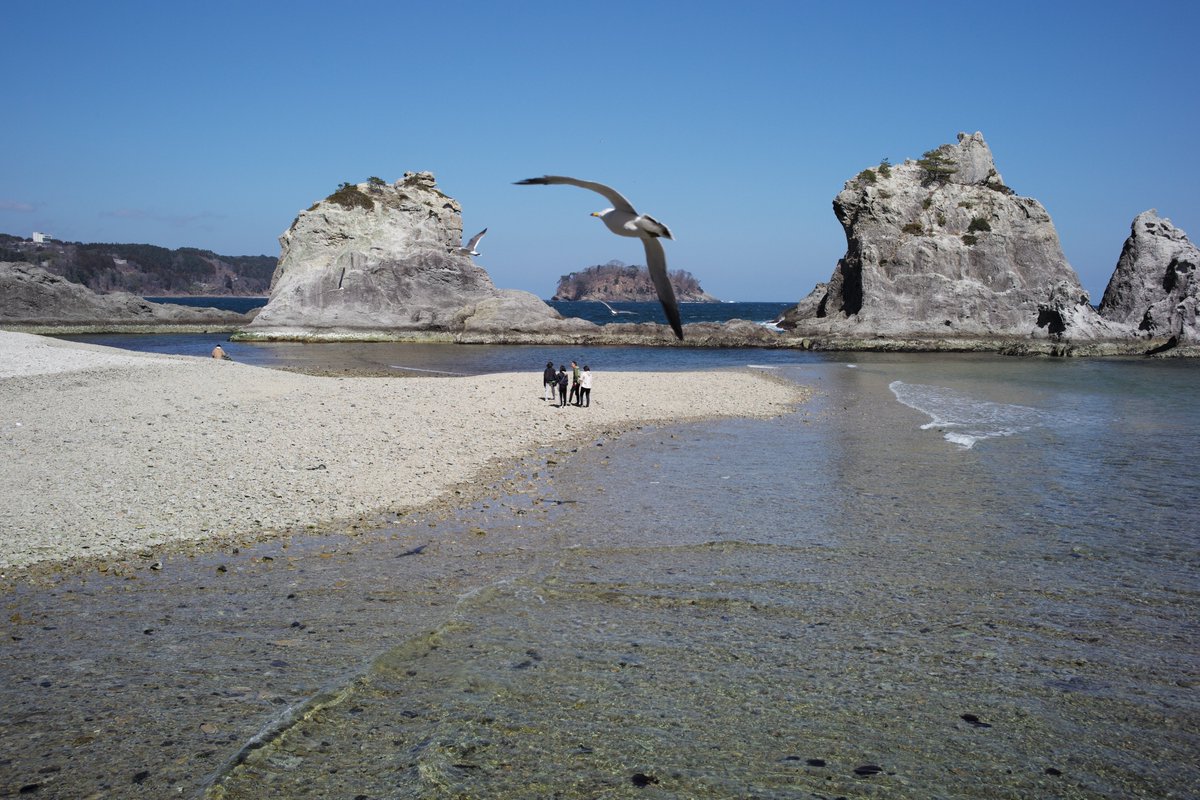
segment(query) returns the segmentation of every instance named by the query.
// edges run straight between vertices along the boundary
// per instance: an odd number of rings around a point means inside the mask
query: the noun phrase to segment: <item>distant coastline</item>
[[[160,297],[217,296],[264,296],[268,295],[277,260],[274,256],[230,256],[195,247],[168,248],[142,243],[90,243],[61,241],[40,233],[36,240],[0,233],[0,261],[28,262],[101,294],[119,292]]]

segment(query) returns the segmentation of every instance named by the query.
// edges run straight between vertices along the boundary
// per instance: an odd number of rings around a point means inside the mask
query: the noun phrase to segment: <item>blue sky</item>
[[[4,4],[5,41],[0,53],[5,121],[0,127],[0,231],[27,237],[36,229],[63,239],[202,247],[225,255],[279,254],[277,239],[297,213],[347,181],[396,180],[407,171],[432,170],[441,189],[462,203],[466,235],[488,226],[478,259],[497,285],[549,297],[560,275],[613,259],[642,263],[640,244],[613,236],[588,214],[607,205],[599,196],[571,187],[514,187],[515,180],[550,173],[606,182],[673,229],[677,241],[666,243],[669,267],[694,273],[708,292],[726,300],[797,300],[829,277],[846,244],[830,205],[845,181],[887,156],[895,164],[955,139],[958,131],[983,131],[1007,185],[1042,202],[1053,218],[1068,259],[1098,303],[1135,215],[1152,207],[1200,240],[1200,73],[1194,48],[1200,5],[1190,2],[731,2],[273,2],[10,2]]]

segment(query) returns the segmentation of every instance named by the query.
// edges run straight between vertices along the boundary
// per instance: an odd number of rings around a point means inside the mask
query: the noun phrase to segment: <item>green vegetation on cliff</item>
[[[168,295],[258,295],[267,293],[277,260],[270,256],[222,256],[207,250],[185,247],[174,250],[149,244],[60,242],[52,241],[37,243],[6,234],[0,234],[0,261],[30,262],[99,293],[122,291],[145,296]]]
[[[326,201],[335,203],[349,209],[358,207],[369,211],[374,209],[374,201],[354,184],[343,182],[336,191],[327,197]],[[370,185],[375,186],[385,185],[381,179],[373,178]],[[379,181],[378,185],[373,181]]]

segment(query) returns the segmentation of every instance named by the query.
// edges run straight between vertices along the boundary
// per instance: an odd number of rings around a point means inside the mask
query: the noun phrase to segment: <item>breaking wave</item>
[[[930,417],[930,421],[921,426],[922,430],[939,429],[946,440],[965,449],[972,448],[979,440],[1016,435],[1046,424],[1047,412],[1026,406],[998,403],[979,399],[950,388],[894,381],[888,386],[899,402]]]

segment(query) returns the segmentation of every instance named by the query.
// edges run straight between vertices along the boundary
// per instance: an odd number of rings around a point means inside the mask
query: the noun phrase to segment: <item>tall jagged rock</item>
[[[849,180],[833,202],[834,211],[846,234],[847,250],[830,279],[783,316],[780,325],[806,335],[887,336],[977,336],[1087,338],[1118,337],[1124,332],[1100,319],[1063,253],[1050,216],[1037,200],[1018,196],[1002,182],[982,133],[959,134],[957,144],[947,144],[900,165],[880,164]]]
[[[1131,229],[1099,307],[1100,315],[1110,321],[1127,324],[1147,334],[1174,337],[1183,342],[1200,343],[1200,329],[1197,325],[1197,309],[1200,304],[1197,266],[1200,262],[1200,249],[1190,241],[1185,233],[1152,209],[1140,214],[1132,221]]]
[[[247,338],[283,338],[385,336],[416,332],[560,332],[590,323],[568,321],[532,293],[496,289],[486,271],[458,252],[462,242],[461,206],[438,189],[431,172],[408,173],[392,185],[376,179],[355,185],[344,184],[339,190],[300,214],[280,238],[281,254],[273,279],[270,300],[243,334]]]

